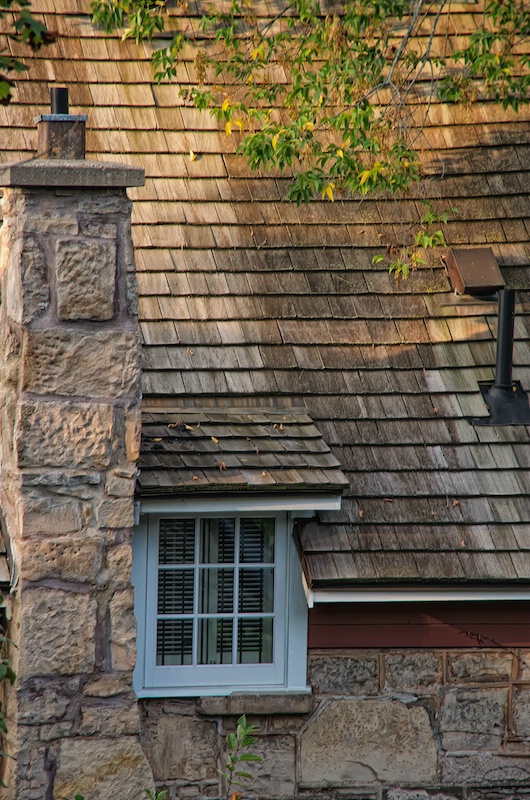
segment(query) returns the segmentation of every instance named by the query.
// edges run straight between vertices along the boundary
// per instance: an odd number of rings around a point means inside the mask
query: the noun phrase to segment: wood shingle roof
[[[237,490],[283,493],[317,491],[338,494],[349,485],[339,463],[304,409],[184,409],[143,413],[142,441],[138,490],[142,497],[194,492],[227,492]]]
[[[72,113],[88,113],[88,157],[134,164],[146,168],[146,187],[131,190],[144,353],[144,391],[147,411],[141,483],[159,491],[156,475],[169,474],[178,463],[174,482],[186,481],[176,428],[148,438],[165,419],[179,422],[188,408],[192,417],[237,408],[266,415],[307,412],[349,480],[341,512],[325,512],[301,534],[307,564],[314,583],[464,582],[525,582],[530,578],[530,447],[527,427],[472,427],[467,418],[487,415],[477,381],[493,378],[497,317],[493,303],[456,300],[439,261],[415,271],[408,280],[397,282],[371,260],[390,243],[406,240],[428,197],[438,211],[456,205],[445,234],[451,246],[491,246],[508,285],[518,289],[514,376],[530,391],[530,108],[507,112],[488,102],[468,107],[434,104],[419,142],[428,179],[405,199],[317,201],[299,208],[285,201],[288,178],[251,172],[236,151],[239,133],[227,137],[210,116],[185,105],[175,84],[153,84],[148,48],[94,30],[81,0],[36,0],[34,6],[59,35],[57,43],[38,54],[18,83],[14,104],[0,108],[0,157],[5,163],[29,157],[37,143],[33,118],[48,109],[48,87],[55,82],[69,86]],[[178,455],[159,472],[161,452],[152,446],[158,438]],[[471,31],[475,23],[468,4],[461,4],[461,31]],[[193,79],[193,61],[184,59],[179,67],[182,83]],[[227,471],[212,467],[218,481],[228,477],[228,455],[222,452]]]

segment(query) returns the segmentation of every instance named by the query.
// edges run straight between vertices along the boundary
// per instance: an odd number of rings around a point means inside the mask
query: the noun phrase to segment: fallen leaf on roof
[[[465,548],[466,546],[466,544],[464,540],[461,540],[461,547]]]
[[[435,415],[438,414],[438,409],[439,408],[435,407],[433,408],[433,412]]]
[[[162,438],[160,437],[156,437],[158,438],[153,438],[153,442],[161,442],[162,440]]]
[[[197,158],[197,155],[195,154],[193,150],[191,150],[189,151],[190,161],[194,162]]]
[[[359,514],[359,518],[363,520],[364,512],[361,508],[358,513]]]
[[[195,430],[193,429],[195,428],[187,424],[182,421],[180,421],[176,423],[169,423],[167,427],[170,428],[176,428],[179,432],[183,432],[186,430],[191,431]]]
[[[193,351],[192,349],[188,347],[187,349],[187,353],[190,357],[191,356],[193,355]]]
[[[384,498],[383,501],[386,502],[390,503],[394,501],[393,500],[392,498]]]
[[[199,477],[195,475],[192,478],[193,481],[198,481],[199,479]]]
[[[266,477],[267,474],[266,471],[263,471],[261,474],[262,477]]]
[[[216,444],[220,443],[219,442],[219,441],[215,436],[211,436],[211,440]]]
[[[453,507],[460,505],[460,501],[458,500],[454,500],[452,504],[452,508]]]
[[[225,471],[227,470],[227,466],[225,462],[224,461],[220,461],[218,466],[220,471]]]

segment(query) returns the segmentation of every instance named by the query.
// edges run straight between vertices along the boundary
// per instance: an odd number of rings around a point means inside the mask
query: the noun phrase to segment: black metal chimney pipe
[[[506,288],[499,292],[498,311],[498,328],[496,358],[495,386],[511,389],[512,385],[513,352],[514,334],[515,290]]]
[[[506,289],[499,291],[498,314],[498,328],[496,358],[495,377],[493,381],[483,381],[479,383],[482,396],[489,410],[489,417],[474,417],[469,420],[475,426],[494,425],[530,425],[530,405],[528,395],[523,389],[519,381],[512,381],[514,336],[515,294],[514,289]]]
[[[54,115],[68,115],[69,111],[68,88],[62,87],[53,87],[50,89],[51,107],[51,113]]]

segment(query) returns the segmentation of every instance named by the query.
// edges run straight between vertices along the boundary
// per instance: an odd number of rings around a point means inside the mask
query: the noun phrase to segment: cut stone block
[[[424,707],[409,706],[397,701],[365,700],[336,700],[331,702],[301,736],[301,784],[306,787],[347,787],[357,784],[368,784],[378,781],[390,783],[426,783],[436,780],[437,753],[428,713]]]
[[[110,320],[114,313],[116,269],[116,245],[110,241],[89,240],[81,238],[62,239],[57,242],[56,264],[57,276],[57,303],[58,315],[61,320]]]

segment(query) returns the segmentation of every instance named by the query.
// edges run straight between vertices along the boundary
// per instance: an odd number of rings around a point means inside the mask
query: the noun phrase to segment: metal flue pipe
[[[53,87],[50,89],[51,109],[51,113],[54,115],[68,115],[69,109],[68,88],[62,87]]]
[[[495,386],[500,387],[511,388],[512,383],[514,329],[515,299],[515,291],[512,289],[505,289],[499,292],[498,311],[498,327],[496,359]]]

